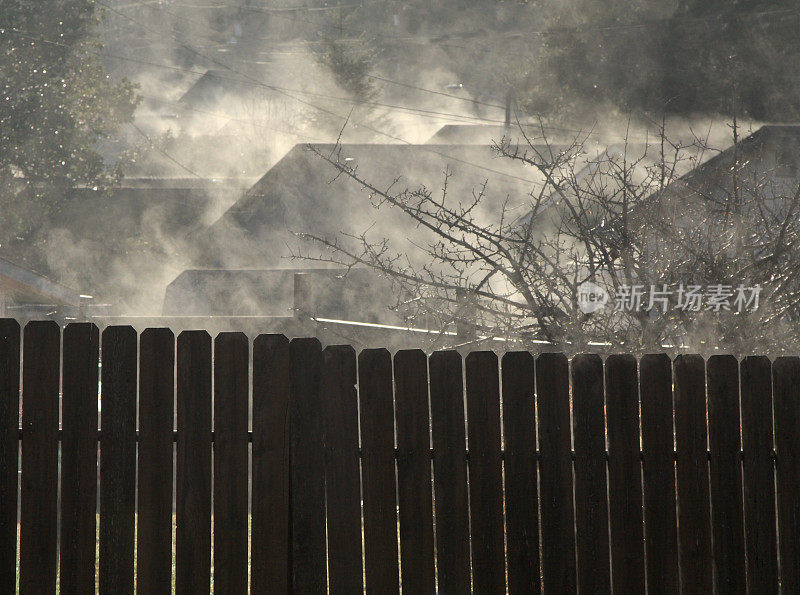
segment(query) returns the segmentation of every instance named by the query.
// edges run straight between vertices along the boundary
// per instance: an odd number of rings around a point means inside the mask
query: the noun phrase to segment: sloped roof
[[[703,163],[679,179],[679,186],[684,187],[696,192],[706,192],[730,178],[730,168],[735,159],[752,164],[765,158],[769,153],[773,153],[779,150],[787,149],[793,153],[795,160],[800,161],[800,125],[765,125],[735,144],[713,156]]]
[[[49,210],[40,214],[41,224],[27,235],[3,245],[1,254],[24,267],[42,272],[54,279],[102,299],[129,309],[134,300],[144,308],[148,299],[154,308],[159,308],[164,285],[173,276],[176,266],[185,266],[185,250],[192,234],[203,230],[246,191],[239,180],[202,180],[195,178],[124,179],[120,186],[109,192],[84,186],[71,190],[66,198],[53,204]],[[19,209],[31,208],[28,201],[18,201]],[[24,210],[19,216],[26,217]]]
[[[246,94],[253,94],[253,85],[249,83],[245,77],[229,71],[212,69],[205,73],[178,99],[178,103],[187,107],[193,108],[206,107],[214,104],[226,95],[235,93]],[[261,88],[261,91],[266,92],[267,88]]]
[[[293,317],[296,305],[294,292],[295,276],[298,272],[306,277],[308,286],[305,306],[310,310],[302,315],[336,319],[356,319],[363,322],[380,322],[397,324],[399,317],[391,316],[379,297],[381,291],[388,292],[387,283],[380,283],[370,269],[321,269],[306,268],[302,269],[217,269],[185,270],[166,287],[163,316],[258,316]]]
[[[470,144],[489,145],[493,142],[498,142],[504,137],[510,139],[513,144],[524,144],[524,138],[518,125],[508,126],[500,125],[466,124],[451,124],[442,126],[427,142],[427,144],[445,145],[460,144],[468,145]],[[539,130],[533,130],[532,127],[528,127],[533,136]]]
[[[47,303],[76,306],[80,304],[80,295],[75,291],[63,285],[56,283],[44,276],[19,266],[7,260],[0,258],[0,292],[9,295],[16,303],[35,303],[43,300]]]
[[[727,209],[727,202],[720,199],[732,193],[734,177],[731,173],[734,164],[738,162],[738,191],[744,196],[752,196],[754,192],[780,200],[785,196],[796,191],[800,175],[800,125],[765,125],[724,150],[712,154],[709,150],[705,160],[698,158],[699,164],[673,181],[662,190],[651,195],[639,207],[644,217],[652,210],[671,208],[674,214],[691,218],[689,207],[700,209],[703,214]],[[791,163],[790,171],[784,173],[779,166],[782,159]]]
[[[304,145],[297,145],[216,222],[208,229],[201,241],[201,257],[196,264],[206,267],[264,267],[289,266],[284,256],[304,245],[292,232],[305,232],[332,239],[342,233],[359,235],[365,232],[374,238],[391,236],[398,241],[396,245],[412,247],[408,242],[420,239],[423,234],[409,218],[387,204],[376,209],[367,191],[347,176],[337,176],[337,170]],[[330,144],[315,146],[323,155],[339,151],[339,159],[356,168],[359,175],[379,188],[398,192],[406,188],[414,190],[423,187],[440,196],[448,172],[448,201],[468,203],[485,181],[488,194],[474,214],[496,224],[505,205],[507,217],[515,218],[524,213],[531,192],[539,181],[536,171],[510,159],[496,157],[489,147],[476,145],[454,145],[435,147],[424,145],[405,145],[349,144],[339,147]]]

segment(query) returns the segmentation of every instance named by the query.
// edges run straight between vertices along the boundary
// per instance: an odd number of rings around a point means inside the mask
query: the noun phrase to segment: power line
[[[291,91],[265,83],[249,75],[238,71],[227,64],[202,53],[178,37],[173,33],[172,37],[184,48],[200,57],[220,66],[233,73],[251,80],[253,84],[271,89],[300,103],[308,106],[318,111],[335,117],[345,122],[349,122],[350,118],[297,97],[293,96]],[[450,160],[505,177],[533,184],[537,183],[532,180],[497,170],[478,164],[438,151],[427,145],[420,145],[421,150],[435,154]],[[360,122],[354,122],[355,124],[373,132],[404,144],[411,145],[415,144],[404,139]],[[98,4],[122,16],[137,25],[148,33],[156,35],[161,35],[152,30],[148,26],[102,2],[98,2]],[[29,38],[33,38],[43,42],[68,47],[64,44],[27,35]],[[186,72],[187,69],[151,63],[156,66],[167,68],[172,70]],[[561,128],[549,127],[549,129],[581,133],[587,132]],[[116,56],[111,56],[143,63],[148,62],[139,60]],[[25,36],[24,32],[14,29],[10,29],[18,34]],[[87,52],[103,56],[103,52]],[[186,170],[199,177],[202,177],[183,166]],[[196,71],[190,71],[196,74],[206,74]],[[450,114],[455,117],[462,117],[455,114]]]
[[[497,123],[505,123],[505,120],[493,119],[429,110],[360,99],[340,97],[300,90],[283,88],[284,91],[320,98],[349,103],[355,103],[397,110],[398,109],[408,111],[417,112],[421,115],[429,115],[444,116],[450,118],[457,118],[475,121]],[[505,106],[494,105],[448,94],[409,85],[381,77],[367,74],[368,77],[403,86],[410,86],[416,89],[480,105],[501,109],[505,109]],[[151,8],[157,8],[143,2],[142,5]],[[130,16],[118,13],[125,18],[133,20]],[[177,18],[175,14],[165,10],[166,13]],[[206,24],[190,21],[202,25],[210,30]],[[137,22],[142,27],[147,30],[145,26]],[[190,48],[196,52],[196,48]]]
[[[250,80],[214,75],[223,80],[253,86],[261,87],[276,91],[293,99],[343,120],[349,119],[344,116],[289,95],[293,92],[312,95],[353,104],[358,104],[359,100],[312,93],[299,90],[292,90],[261,82],[251,76]],[[208,71],[199,71],[106,52],[95,51],[84,49],[87,53],[101,57],[141,64],[171,71],[200,76],[206,75]],[[547,131],[564,132],[572,134],[585,134],[628,140],[627,136],[616,134],[605,134],[579,129],[547,125],[543,127]],[[32,35],[18,29],[11,28],[6,30],[25,38],[70,49],[72,47],[62,43]],[[445,112],[440,112],[443,116],[427,116],[439,119],[463,122],[465,118],[473,117]],[[414,144],[363,124],[355,123],[367,129],[382,135],[409,144]],[[247,76],[232,68],[223,64],[225,68],[230,71],[241,76]],[[479,119],[481,121],[498,124],[505,120]],[[399,105],[399,109],[413,112],[418,109]],[[208,57],[191,47],[191,51],[204,58]],[[222,64],[211,58],[207,58],[218,64]],[[425,89],[429,92],[437,92],[433,90]]]
[[[306,104],[319,111],[327,113],[347,122],[349,118],[295,97],[289,93],[295,93],[353,104],[363,104],[392,109],[401,109],[424,116],[430,114],[463,121],[464,119],[495,124],[505,124],[505,120],[483,118],[430,110],[372,102],[350,98],[344,98],[299,90],[288,89],[264,83],[253,77],[236,70],[230,66],[211,57],[204,55],[195,48],[176,36],[173,31],[172,37],[183,47],[201,57],[220,65],[235,74],[248,78],[252,82],[240,81],[249,84],[253,84],[274,90],[302,103]],[[408,144],[413,144],[408,141],[362,123],[355,123],[380,135]],[[582,130],[551,126],[546,129],[582,135],[588,131]],[[151,34],[157,34],[145,25],[125,14],[115,11],[125,18],[135,23]],[[373,75],[367,75],[400,85],[406,84]],[[416,87],[416,89],[436,94],[441,92],[420,87]],[[478,167],[503,175],[507,175],[492,169],[472,164]],[[449,97],[469,101],[468,99],[448,94],[443,94]],[[479,102],[483,105],[505,109],[505,106],[493,106],[487,103]],[[178,19],[176,14],[165,9],[166,13]],[[627,140],[627,138],[620,136],[621,139]],[[134,0],[138,3],[142,0]],[[210,30],[207,25],[203,26]],[[97,3],[106,6],[101,2]]]
[[[362,7],[362,4],[353,4],[330,6],[322,6],[318,7],[308,6],[286,7],[235,6],[228,4],[198,4],[174,3],[173,6],[184,8],[224,9],[239,11],[250,12],[277,13],[298,13],[325,12],[333,10],[337,10]]]
[[[419,91],[438,95],[463,101],[478,105],[501,109],[505,109],[505,106],[487,103],[472,99],[446,93],[413,85],[378,76],[376,75],[367,74],[368,77],[395,85],[413,89]]]
[[[503,124],[504,120],[465,115],[413,107],[332,95],[282,87],[262,82],[238,71],[232,69],[192,48],[193,51],[202,57],[212,60],[215,64],[222,65],[235,74],[247,77],[252,80],[214,75],[219,79],[246,85],[260,87],[283,93],[293,93],[356,105],[366,105],[383,108],[389,111],[398,111],[431,118],[462,122],[467,121]],[[111,53],[85,50],[89,53],[101,57],[122,60],[174,71],[202,76],[206,74],[206,71],[199,71]],[[20,36],[46,43],[68,48],[66,44],[31,35],[26,32],[13,28],[8,30]]]
[[[318,139],[303,133],[293,130],[282,128],[273,127],[251,119],[233,117],[227,114],[194,108],[186,106],[178,102],[150,96],[146,95],[141,95],[144,99],[172,105],[181,109],[229,121],[246,123],[250,125],[290,136],[300,137],[312,142],[318,141]]]
[[[131,127],[147,140],[151,147],[184,170],[200,179],[205,179],[205,178],[188,167],[184,165],[177,160],[160,147],[156,145],[148,135],[131,121],[130,123]]]
[[[244,73],[239,72],[223,62],[207,56],[196,50],[181,39],[174,35],[173,36],[181,46],[203,58],[211,61],[234,73],[252,80],[265,87],[273,89],[286,96],[312,108],[340,119],[346,124],[349,120],[349,116],[345,116],[296,97],[280,88],[262,82]],[[435,150],[426,145],[420,145],[423,150],[446,158],[451,160],[505,177],[525,182],[534,185],[535,181],[467,161]],[[408,145],[414,144],[404,139],[360,122],[353,122],[356,124],[375,133]],[[117,11],[113,11],[124,16],[129,20],[135,23],[148,32],[153,33],[150,28],[134,19]],[[99,5],[115,10],[102,2],[98,1]]]

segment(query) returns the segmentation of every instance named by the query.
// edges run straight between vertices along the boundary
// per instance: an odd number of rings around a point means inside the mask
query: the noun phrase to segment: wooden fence
[[[14,320],[0,320],[0,592],[9,593],[18,590],[33,593],[92,591],[114,593],[209,592],[232,593],[332,592],[477,593],[644,593],[711,592],[800,593],[800,358],[677,357],[580,355],[570,361],[562,354],[474,353],[439,352],[366,350],[358,354],[345,345],[322,348],[317,340],[261,335],[251,344],[243,334],[173,333],[166,329],[98,328],[88,324],[29,323],[22,333]]]

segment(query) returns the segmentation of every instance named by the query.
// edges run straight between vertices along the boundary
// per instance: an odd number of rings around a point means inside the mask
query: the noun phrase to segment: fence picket
[[[502,359],[502,389],[505,462],[505,491],[508,586],[510,595],[537,593],[541,590],[539,555],[539,509],[537,493],[537,484],[534,358],[529,352],[507,352]]]
[[[502,484],[501,437],[498,360],[495,353],[488,351],[471,352],[465,359],[468,436],[470,456],[469,463],[469,484],[473,580],[473,591],[481,593],[506,593],[502,507],[503,503]]]
[[[392,357],[386,349],[363,350],[359,355],[358,362],[361,441],[363,450],[362,463],[364,513],[364,547],[366,588],[367,592],[399,593],[396,498],[395,493],[394,428],[392,371]]]
[[[291,455],[290,471],[291,475],[291,526],[292,550],[291,554],[293,591],[300,593],[324,593],[327,587],[326,530],[325,507],[325,444],[322,393],[321,395],[322,354],[321,345],[317,339],[293,339],[290,344],[291,395],[290,399]]]
[[[780,542],[781,584],[784,593],[800,593],[800,523],[800,357],[779,357],[774,361],[773,366],[775,431],[777,463],[778,521]]]
[[[359,467],[358,400],[356,392],[356,357],[353,348],[348,345],[327,346],[323,352],[322,394],[325,419],[325,472],[327,517],[329,590],[331,594],[362,593],[361,502]]]
[[[421,350],[406,350],[396,352],[394,360],[395,398],[396,403],[398,496],[400,531],[401,572],[404,592],[415,593],[430,593],[435,591],[435,574],[429,422],[427,358]]]
[[[715,591],[722,593],[744,593],[746,588],[742,488],[742,464],[740,449],[739,366],[733,356],[712,356],[707,363],[707,377],[710,459],[710,473]]]
[[[747,357],[742,360],[740,368],[741,381],[742,437],[744,455],[743,467],[745,527],[745,542],[747,562],[747,588],[750,593],[778,593],[778,572],[774,478],[774,470],[772,456],[773,449],[772,380],[770,360],[765,357]]]
[[[100,452],[100,499],[99,587],[101,593],[132,593],[134,584],[135,489],[136,439],[137,347],[137,335],[135,330],[128,326],[115,326],[104,329],[102,336],[101,413],[102,434]]]
[[[648,589],[664,593],[677,593],[679,581],[677,533],[673,421],[672,364],[668,356],[664,354],[642,356],[640,363],[640,382],[642,437],[642,465],[647,581]]]
[[[588,593],[609,593],[611,588],[608,515],[605,451],[606,447],[604,416],[603,363],[598,355],[576,355],[572,362],[573,427],[575,458],[575,508],[578,591]]]
[[[209,592],[210,586],[211,548],[211,476],[212,344],[210,335],[204,331],[184,331],[177,338],[177,416],[176,475],[176,525],[175,588],[177,594]]]
[[[99,333],[96,325],[84,323],[68,324],[63,333],[62,440],[61,467],[61,533],[59,575],[60,591],[67,593],[91,592],[95,590],[96,514],[98,467],[97,462]]]
[[[540,483],[543,585],[545,591],[555,593],[576,593],[575,541],[571,449],[569,381],[568,363],[564,354],[544,353],[536,359],[536,388],[539,426],[538,431],[540,447]]]
[[[214,472],[214,535],[213,554],[214,568],[214,591],[221,593],[246,593],[248,584],[248,410],[249,388],[249,348],[247,336],[242,333],[221,333],[216,337],[214,345],[214,454],[213,458]]]
[[[606,396],[608,425],[610,525],[613,587],[615,593],[645,593],[645,562],[642,505],[642,488],[640,455],[639,404],[637,365],[636,359],[629,355],[610,355],[606,362]]]
[[[470,553],[464,408],[464,401],[461,354],[454,351],[440,351],[432,353],[429,360],[430,380],[430,395],[434,460],[434,481],[438,591],[449,593],[465,593],[470,591]]]
[[[272,590],[277,593],[287,593],[291,584],[290,571],[289,452],[290,437],[289,408],[290,383],[289,341],[284,335],[260,335],[255,340],[253,348],[253,392],[252,497],[251,572],[251,593],[266,593]]]
[[[674,361],[675,389],[675,417],[676,421],[678,516],[680,559],[680,576],[682,592],[712,592],[712,564],[706,418],[705,367],[704,360],[699,355],[680,355]]]
[[[57,520],[59,389],[60,351],[60,328],[53,321],[33,321],[25,326],[23,337],[22,426],[23,430],[20,529],[20,593],[47,593],[55,591],[57,555]]]
[[[441,352],[365,350],[357,355],[350,346],[321,347],[319,341],[264,334],[253,341],[251,553],[248,566],[248,474],[249,340],[241,333],[221,333],[213,343],[206,331],[185,331],[177,339],[169,329],[146,329],[139,338],[132,327],[108,327],[100,336],[94,324],[70,323],[62,332],[54,322],[31,322],[21,331],[16,321],[0,318],[0,592],[91,592],[98,570],[100,593],[174,592],[390,592],[571,593],[580,592],[796,592],[800,584],[800,358],[735,357],[684,355],[609,356],[579,355],[570,362],[563,353],[507,352],[500,368],[494,352]],[[95,560],[96,501],[99,495],[99,558]],[[172,557],[173,492],[177,535]]]
[[[14,319],[0,319],[0,504],[0,582],[0,592],[13,593],[16,589],[17,530],[17,508],[19,445],[20,383],[20,326]]]
[[[175,339],[171,330],[162,328],[144,330],[140,337],[138,473],[137,490],[137,591],[145,593],[167,592],[171,589],[172,563],[173,446],[175,375]]]

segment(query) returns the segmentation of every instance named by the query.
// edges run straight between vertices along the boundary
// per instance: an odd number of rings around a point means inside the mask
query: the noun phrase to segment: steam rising
[[[507,134],[520,136],[514,108],[512,128],[504,126],[504,88],[469,90],[459,84],[466,65],[453,63],[452,54],[429,42],[406,54],[419,59],[411,64],[379,62],[373,71],[375,95],[367,101],[351,96],[319,61],[320,41],[299,41],[298,32],[310,27],[279,13],[197,11],[180,20],[181,8],[161,1],[137,12],[118,7],[144,26],[114,13],[106,15],[104,38],[109,55],[135,56],[137,61],[107,58],[107,67],[114,77],[126,76],[138,84],[143,99],[133,126],[123,129],[118,144],[105,148],[107,160],[124,160],[128,179],[108,198],[84,188],[74,199],[74,207],[42,234],[47,247],[47,267],[62,282],[110,304],[107,314],[160,315],[166,286],[185,269],[218,266],[237,268],[290,268],[299,264],[267,255],[289,255],[278,244],[247,233],[248,217],[270,218],[269,212],[229,213],[266,173],[300,145],[326,146],[329,152],[337,142],[364,162],[364,171],[376,175],[376,183],[387,187],[398,177],[405,186],[438,188],[455,162],[453,182],[464,195],[486,182],[491,200],[516,202],[520,213],[535,182],[533,172],[493,158],[487,146]],[[585,133],[590,155],[612,145],[656,143],[661,125],[676,142],[701,136],[713,147],[723,149],[731,144],[730,129],[722,117],[672,118],[662,122],[609,109],[576,122],[523,119],[523,129],[533,142],[564,143]],[[303,159],[296,169],[280,170],[293,179],[267,178],[273,187],[256,191],[301,200],[297,191],[311,185],[325,215],[327,234],[368,229],[375,237],[393,238],[401,244],[414,234],[396,219],[370,207],[360,188],[347,188],[363,198],[363,212],[326,208],[326,185],[337,176],[319,160]],[[463,126],[457,146],[438,147],[439,158],[428,149],[409,149],[402,163],[375,162],[367,143],[422,145],[446,124]],[[294,214],[268,221],[266,227],[277,236],[305,231],[300,204]],[[220,242],[213,232],[232,217],[238,220],[240,236],[228,235]],[[743,136],[758,123],[740,123]],[[327,16],[320,17],[323,31],[331,28]],[[444,164],[432,176],[430,161]],[[484,145],[482,155],[464,145]],[[293,3],[272,2],[274,9]],[[697,163],[713,155],[697,156]]]

